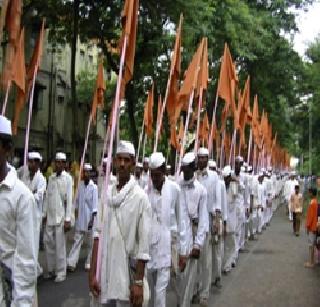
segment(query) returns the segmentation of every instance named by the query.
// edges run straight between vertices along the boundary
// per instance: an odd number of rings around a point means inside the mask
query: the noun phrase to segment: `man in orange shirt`
[[[305,267],[308,268],[312,268],[314,265],[314,250],[316,238],[317,225],[318,219],[318,208],[317,193],[317,189],[315,188],[310,188],[309,190],[309,194],[311,198],[310,204],[307,211],[306,224],[306,228],[308,236],[309,246],[309,259],[310,261],[305,263]]]

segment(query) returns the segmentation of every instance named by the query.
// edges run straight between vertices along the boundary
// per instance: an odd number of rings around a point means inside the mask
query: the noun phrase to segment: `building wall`
[[[72,115],[71,94],[70,77],[71,49],[69,45],[53,47],[48,41],[48,34],[44,44],[42,60],[40,69],[36,79],[34,103],[32,115],[30,134],[29,148],[39,150],[43,156],[45,161],[47,161],[54,157],[55,152],[59,150],[65,151],[71,157],[72,131]],[[84,44],[78,41],[76,61],[76,76],[82,71],[88,71],[96,73],[98,60],[99,50],[94,44]],[[104,124],[103,115],[98,110],[97,121],[97,126],[91,129],[88,152],[88,160],[95,165],[99,164],[103,143],[105,129]],[[15,155],[22,159],[24,150],[26,125],[29,107],[27,102],[25,109],[21,112],[18,128],[18,135],[14,137],[15,147]],[[84,144],[84,139],[88,123],[90,106],[87,104],[79,104],[78,109],[78,116],[79,134]],[[38,35],[38,31],[33,31],[31,27],[26,30],[25,44],[26,62],[28,64]],[[9,118],[13,118],[15,95],[14,85],[11,90],[6,114]],[[80,158],[82,151],[82,145],[79,145],[78,151],[76,157]],[[4,61],[1,55],[1,63]]]

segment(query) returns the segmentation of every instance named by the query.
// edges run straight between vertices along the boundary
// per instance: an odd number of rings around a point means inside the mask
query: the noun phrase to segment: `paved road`
[[[307,239],[303,229],[300,237],[293,236],[291,226],[286,217],[284,208],[280,208],[275,215],[269,228],[260,236],[258,241],[250,242],[249,248],[250,252],[246,254],[241,254],[237,267],[227,276],[223,277],[222,283],[223,287],[220,291],[213,288],[209,306],[216,307],[314,307],[320,307],[320,266],[312,270],[303,268],[303,264],[307,257]],[[89,306],[87,279],[87,274],[83,271],[83,260],[76,272],[69,274],[65,283],[57,284],[51,281],[41,281],[39,287],[39,307],[59,307],[72,306],[85,307]],[[175,306],[176,300],[171,290],[168,294],[168,307]]]

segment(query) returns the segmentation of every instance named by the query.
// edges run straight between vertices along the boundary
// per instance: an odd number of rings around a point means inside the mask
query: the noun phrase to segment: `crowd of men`
[[[88,163],[84,164],[81,180],[79,185],[66,170],[66,153],[59,152],[55,155],[54,172],[47,181],[40,170],[42,156],[36,151],[28,153],[28,167],[16,170],[8,163],[12,145],[11,122],[0,115],[0,229],[0,306],[37,306],[36,288],[37,278],[43,272],[38,260],[40,228],[44,228],[44,243],[47,270],[44,275],[58,283],[66,280],[67,272],[75,271],[83,243],[86,239],[88,247],[85,269],[89,271],[89,286],[92,306],[165,306],[169,282],[175,290],[178,306],[190,306],[192,302],[207,307],[211,287],[222,288],[222,274],[229,274],[237,264],[240,253],[247,251],[247,240],[256,240],[270,224],[273,214],[280,204],[286,202],[290,204],[295,201],[291,197],[299,183],[295,178],[296,173],[284,173],[269,166],[254,172],[253,167],[247,164],[241,156],[236,157],[233,169],[228,165],[219,170],[215,161],[209,159],[209,150],[203,146],[195,152],[187,152],[183,157],[180,172],[173,172],[162,152],[155,152],[141,164],[136,161],[134,145],[127,141],[119,141],[113,161],[113,169],[106,187],[106,168],[107,158],[103,160],[103,167],[96,184],[91,177],[92,166]],[[75,227],[73,244],[68,254],[66,242],[66,232]],[[288,211],[290,220],[293,209],[289,204]]]

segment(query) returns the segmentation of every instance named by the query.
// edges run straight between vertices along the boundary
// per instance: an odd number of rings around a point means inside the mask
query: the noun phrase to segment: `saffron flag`
[[[154,97],[154,83],[148,94],[148,97],[145,105],[144,116],[144,122],[146,134],[149,136],[147,137],[152,137],[153,128],[152,130],[153,122],[153,115]]]
[[[13,117],[12,130],[13,134],[16,135],[20,114],[23,108],[28,96],[32,86],[34,76],[37,74],[38,69],[40,65],[43,49],[43,44],[45,36],[44,20],[43,19],[41,28],[30,62],[25,73],[25,77],[26,81],[24,90],[20,89],[18,91],[15,104],[14,119]],[[19,74],[18,70],[15,71]],[[22,67],[22,64],[18,65]]]
[[[157,126],[160,126],[159,130],[162,131],[161,113],[162,107],[162,99],[160,94],[158,98],[157,114]]]
[[[94,124],[96,120],[96,116],[97,108],[103,108],[104,104],[104,93],[106,89],[105,81],[104,78],[104,74],[103,61],[101,61],[98,67],[98,71],[97,75],[95,91],[94,93],[92,105],[91,116]]]

